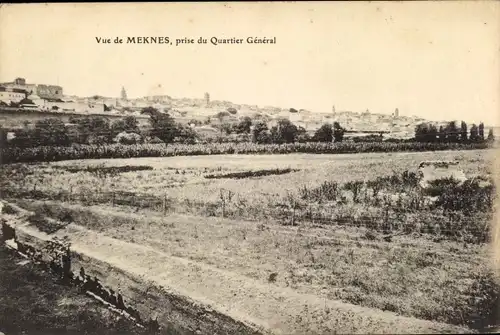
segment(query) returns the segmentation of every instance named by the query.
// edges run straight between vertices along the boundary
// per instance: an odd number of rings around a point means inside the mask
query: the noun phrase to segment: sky
[[[63,85],[64,94],[84,96],[97,95],[118,97],[123,85],[131,98],[154,94],[165,94],[174,97],[202,98],[207,91],[213,100],[311,110],[315,112],[330,112],[334,104],[336,110],[366,111],[391,114],[397,107],[402,115],[417,115],[430,120],[462,120],[500,126],[500,3],[495,1],[451,1],[447,2],[321,2],[245,3],[182,3],[34,4],[1,5],[0,13],[0,81],[11,81],[17,77],[25,77],[28,83]],[[175,38],[219,38],[276,37],[276,44],[239,44],[235,45],[187,44],[175,46]],[[98,44],[96,38],[125,38],[129,36],[164,36],[174,40],[174,44]]]

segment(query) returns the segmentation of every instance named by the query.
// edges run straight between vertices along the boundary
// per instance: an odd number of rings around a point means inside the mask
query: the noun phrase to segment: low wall
[[[1,220],[3,240],[13,238],[14,242],[10,244],[15,246],[19,252],[43,264],[69,283],[81,287],[84,292],[89,292],[120,310],[125,312],[139,323],[156,332],[171,334],[260,334],[257,330],[250,326],[237,321],[227,316],[214,311],[185,297],[171,293],[140,276],[128,272],[91,255],[84,251],[72,248],[65,248],[63,244],[56,242],[48,235],[25,223],[18,221],[13,222],[9,218]]]

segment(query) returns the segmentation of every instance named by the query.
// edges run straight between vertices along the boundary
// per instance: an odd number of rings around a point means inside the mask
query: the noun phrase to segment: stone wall
[[[2,218],[2,240],[13,239],[13,244],[19,252],[34,260],[39,262],[66,282],[79,287],[84,292],[89,293],[123,312],[152,331],[162,333],[173,334],[260,334],[255,330],[227,316],[212,310],[188,298],[169,291],[136,273],[132,273],[106,261],[106,258],[80,247],[66,246],[59,241],[55,235],[43,233],[26,222]]]

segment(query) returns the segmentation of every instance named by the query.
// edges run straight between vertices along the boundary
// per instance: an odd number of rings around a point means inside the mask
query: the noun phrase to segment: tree
[[[233,107],[229,107],[228,109],[227,107],[227,112],[234,115],[235,114],[237,114],[237,109]]]
[[[153,137],[157,137],[165,143],[172,143],[175,138],[177,134],[177,126],[173,118],[167,113],[161,113],[156,109],[152,107],[147,107],[142,110],[141,114],[150,114],[151,136]]]
[[[220,111],[222,112],[218,112],[215,116],[219,121],[221,123],[222,123],[224,119],[230,115],[231,114],[226,111]]]
[[[198,135],[195,130],[189,127],[181,125],[182,124],[177,124],[176,141],[187,144],[195,144],[198,138]]]
[[[310,137],[307,131],[304,127],[300,126],[298,128],[297,137],[297,141],[300,143],[310,142]]]
[[[219,121],[219,128],[221,132],[221,136],[225,131],[228,135],[227,129],[228,125],[224,125],[224,119],[230,115],[227,111],[220,111],[222,112],[218,112],[215,116]]]
[[[235,132],[238,134],[249,134],[251,130],[252,122],[251,118],[247,116],[245,116],[235,127]]]
[[[129,132],[138,133],[139,131],[138,123],[137,119],[133,116],[128,116],[123,119],[121,119],[114,121],[111,125],[111,129],[113,133],[113,137],[114,136],[119,133],[124,132]]]
[[[223,132],[224,133],[227,135],[230,135],[232,132],[233,128],[230,123],[226,122],[221,123],[221,124],[216,126],[220,131],[222,136]]]
[[[479,138],[478,128],[476,124],[472,124],[471,128],[470,129],[470,135],[469,137],[470,141],[476,142],[480,139]]]
[[[419,142],[434,142],[437,140],[438,132],[437,128],[435,125],[427,123],[421,123],[416,126],[415,131],[415,140]],[[442,126],[439,131],[440,136],[440,140],[442,138],[446,138],[446,129],[442,130]]]
[[[342,142],[344,137],[345,129],[341,127],[339,123],[338,122],[334,122],[333,128],[333,132],[334,142]]]
[[[434,124],[430,124],[428,130],[428,140],[429,142],[433,142],[437,141],[438,132],[437,128]]]
[[[33,132],[33,139],[36,145],[47,146],[55,145],[60,146],[65,146],[70,144],[67,128],[61,119],[57,118],[45,118],[47,119],[42,119],[36,122]]]
[[[491,127],[488,132],[487,141],[490,142],[494,142],[495,137],[494,136],[493,130]]]
[[[294,108],[290,108],[289,111],[291,113],[298,113],[298,111]]]
[[[138,124],[139,124],[137,119],[135,116],[129,115],[124,118],[125,125],[126,129],[126,131],[134,132],[138,132],[139,130]]]
[[[446,137],[445,135],[444,128],[442,125],[440,125],[438,133],[438,141],[440,142],[444,142]]]
[[[253,129],[253,141],[257,143],[268,143],[269,141],[269,137],[268,128],[267,124],[263,121],[257,121]]]
[[[459,132],[455,121],[451,121],[446,125],[445,130],[444,128],[446,138],[446,142],[453,143],[459,142]]]
[[[482,122],[479,124],[478,131],[478,136],[480,141],[484,141],[485,137],[484,136],[484,125]]]
[[[278,121],[277,128],[277,143],[294,143],[298,134],[298,129],[290,120],[286,119],[282,119]]]
[[[4,148],[7,144],[7,130],[0,126],[0,148]]]
[[[332,142],[333,140],[333,130],[332,125],[328,124],[324,124],[316,131],[313,138],[315,141],[324,142]]]
[[[270,138],[272,143],[279,144],[283,143],[283,141],[280,135],[279,129],[278,126],[273,126],[270,130]]]
[[[84,117],[74,117],[70,118],[70,122],[77,124],[78,142],[83,143],[89,143],[89,139],[92,139],[92,142],[97,143],[109,143],[113,136],[110,126],[109,122],[106,118],[99,116],[88,116]]]
[[[466,142],[468,138],[467,137],[468,133],[467,132],[467,125],[463,120],[461,123],[461,141]]]

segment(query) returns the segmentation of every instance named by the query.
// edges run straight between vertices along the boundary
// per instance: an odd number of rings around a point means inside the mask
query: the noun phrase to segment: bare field
[[[234,155],[70,161],[29,165],[2,166],[4,196],[41,216],[78,224],[107,236],[150,247],[177,257],[185,258],[259,281],[266,285],[289,288],[301,293],[314,295],[321,299],[332,299],[418,318],[466,326],[480,330],[493,322],[498,295],[489,266],[487,245],[490,213],[477,206],[489,207],[482,196],[470,203],[471,213],[452,207],[455,200],[431,207],[416,190],[411,175],[422,160],[459,160],[461,168],[468,177],[490,177],[493,160],[492,150],[379,154],[314,155],[308,154],[272,155]],[[409,199],[398,197],[394,203],[389,195],[395,188],[408,195]]]

